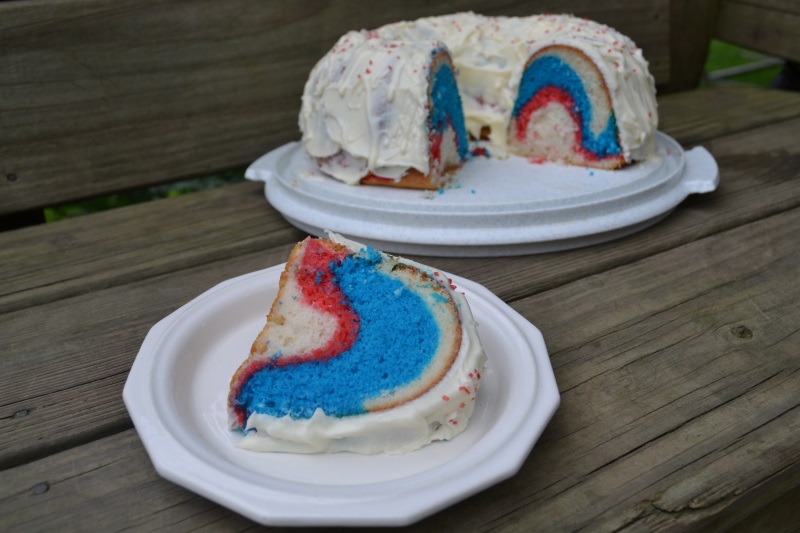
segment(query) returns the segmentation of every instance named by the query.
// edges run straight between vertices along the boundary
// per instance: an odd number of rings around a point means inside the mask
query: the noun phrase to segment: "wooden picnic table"
[[[561,394],[561,405],[517,475],[420,522],[409,529],[589,530],[644,530],[699,527],[796,529],[800,499],[800,103],[800,94],[751,88],[715,88],[660,97],[661,129],[687,147],[702,145],[713,154],[720,167],[720,187],[711,194],[691,196],[654,227],[620,240],[565,252],[513,257],[477,258],[414,258],[486,286],[542,331]],[[114,530],[131,527],[147,530],[247,530],[254,523],[157,475],[122,402],[122,387],[145,335],[156,322],[220,281],[281,263],[304,233],[290,225],[265,200],[261,184],[247,182],[0,234],[0,529],[21,531]]]

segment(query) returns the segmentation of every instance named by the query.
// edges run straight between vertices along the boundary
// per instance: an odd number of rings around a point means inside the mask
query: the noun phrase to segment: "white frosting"
[[[246,428],[247,432],[238,445],[242,448],[257,451],[312,453],[349,451],[365,454],[410,452],[436,440],[449,440],[465,430],[474,408],[475,398],[480,385],[480,375],[484,370],[486,357],[477,334],[476,325],[464,295],[456,290],[446,281],[441,285],[446,288],[456,303],[462,326],[462,343],[455,360],[442,379],[423,395],[392,409],[340,418],[328,416],[319,408],[310,419],[293,419],[287,415],[281,418],[255,413],[249,417]],[[330,239],[345,245],[356,254],[366,247],[331,233]],[[402,263],[414,266],[440,280],[429,267],[403,258]]]
[[[321,164],[322,168],[345,183],[354,183],[370,172],[382,177],[398,179],[411,167],[427,173],[429,166],[427,119],[427,70],[431,60],[431,51],[438,43],[428,42],[392,42],[375,37],[374,33],[361,31],[345,34],[333,48],[313,69],[304,90],[300,123],[306,150],[316,158],[331,158]]]
[[[642,53],[630,39],[609,27],[595,22],[566,15],[539,15],[528,17],[485,17],[471,12],[391,24],[370,32],[352,32],[344,36],[312,71],[305,88],[299,122],[307,152],[315,158],[326,158],[339,153],[338,159],[323,167],[325,171],[347,183],[355,183],[369,172],[398,179],[408,167],[428,172],[427,125],[427,80],[424,70],[438,41],[445,44],[458,71],[457,77],[468,132],[477,138],[485,125],[491,128],[491,149],[495,155],[507,154],[506,133],[522,75],[529,58],[544,47],[560,44],[580,50],[596,64],[609,91],[619,133],[620,142],[626,162],[643,159],[653,150],[653,135],[657,128],[657,108],[654,82]],[[404,69],[398,80],[398,69]],[[364,75],[369,66],[371,75]]]

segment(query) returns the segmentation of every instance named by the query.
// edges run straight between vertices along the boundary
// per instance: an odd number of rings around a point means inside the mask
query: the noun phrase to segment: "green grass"
[[[755,62],[767,56],[717,40],[712,40],[704,70],[706,74],[728,68],[747,64]],[[708,81],[704,80],[700,85],[705,87],[726,84],[740,84],[767,87],[781,70],[781,66],[772,66],[766,68],[725,78],[720,80]]]
[[[147,187],[130,191],[123,193],[104,196],[75,203],[44,209],[45,221],[49,223],[77,216],[140,203],[162,198],[170,198],[197,191],[215,188],[244,180],[244,169],[236,169],[213,175],[189,180],[185,180],[164,185]]]
[[[134,204],[161,198],[173,197],[197,191],[221,186],[243,180],[244,169],[239,169],[211,176],[159,186],[130,191],[123,194],[115,194],[67,205],[45,209],[45,218],[48,223],[76,216]],[[756,61],[765,56],[716,40],[712,40],[709,53],[704,72],[708,73]],[[720,80],[708,81],[704,80],[700,85],[705,87],[726,84],[746,84],[768,87],[780,70],[780,65],[756,71],[737,75]]]

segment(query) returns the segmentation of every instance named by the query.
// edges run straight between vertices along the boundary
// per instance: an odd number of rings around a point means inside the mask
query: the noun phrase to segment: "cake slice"
[[[304,453],[350,451],[364,454],[408,452],[436,440],[448,440],[466,429],[486,359],[465,297],[443,275],[417,263],[388,255],[331,234],[331,240],[307,238],[295,247],[282,274],[278,295],[270,310],[266,326],[253,343],[250,355],[231,379],[228,404],[231,427],[245,432],[240,447],[262,451],[284,451]]]

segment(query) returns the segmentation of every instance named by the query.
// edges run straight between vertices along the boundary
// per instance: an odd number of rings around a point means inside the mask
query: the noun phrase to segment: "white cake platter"
[[[263,327],[268,307],[277,295],[283,264],[226,281],[207,291],[157,323],[147,335],[136,357],[122,395],[137,431],[157,471],[167,479],[262,524],[298,526],[396,526],[412,523],[516,474],[559,405],[560,397],[546,347],[540,331],[486,288],[456,276],[449,276],[468,298],[488,360],[467,430],[448,442],[436,442],[408,454],[390,455],[261,453],[235,447],[243,434],[228,429],[227,398],[231,376],[249,353],[251,343]]]
[[[265,182],[265,197],[290,223],[311,234],[322,236],[328,229],[383,250],[398,253],[437,256],[500,256],[550,252],[586,246],[619,238],[644,229],[664,218],[690,194],[711,192],[716,189],[719,179],[718,167],[712,155],[701,146],[686,151],[671,137],[658,131],[656,135],[656,155],[615,172],[547,163],[536,163],[520,157],[498,158],[475,157],[458,171],[449,185],[437,192],[366,186],[350,186],[325,175],[314,165],[298,142],[286,144],[259,158],[245,171],[248,179]]]

